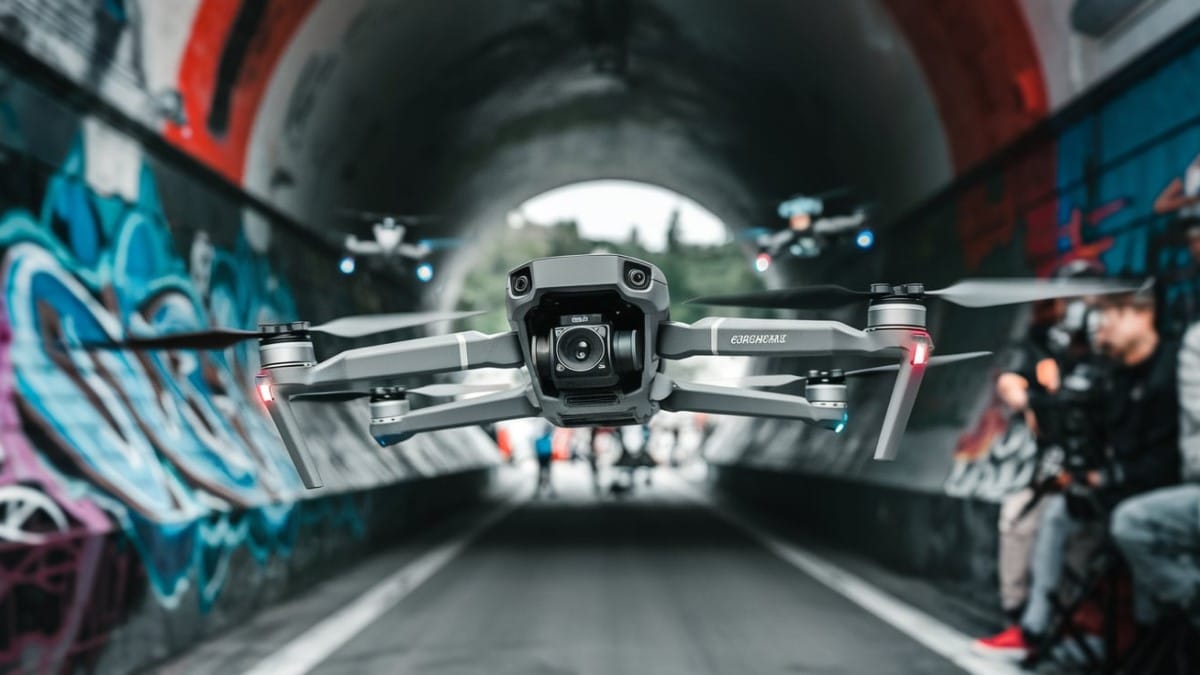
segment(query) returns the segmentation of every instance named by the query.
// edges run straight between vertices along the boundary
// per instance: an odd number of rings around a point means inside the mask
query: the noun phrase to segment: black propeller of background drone
[[[280,329],[254,330],[219,328],[209,330],[153,336],[127,338],[123,340],[92,343],[84,343],[84,347],[100,349],[162,350],[185,349],[214,350],[224,349],[246,340],[271,337],[280,333]],[[295,324],[294,330],[346,338],[362,337],[380,333],[421,326],[439,322],[476,316],[485,312],[475,311],[471,312],[427,312],[363,315],[338,318],[324,323],[301,328],[301,324]]]
[[[775,375],[753,375],[735,379],[734,383],[740,386],[755,388],[764,388],[779,387],[798,382],[806,381],[809,377],[797,375],[781,374]],[[930,357],[925,367],[935,367],[980,358],[991,355],[991,351],[979,351]],[[848,378],[897,372],[900,368],[899,363],[881,366],[853,370],[844,372],[844,376]]]
[[[967,279],[941,289],[925,289],[923,296],[938,298],[961,306],[975,308],[990,307],[1061,298],[1135,292],[1142,287],[1124,282],[1107,280],[1047,279]],[[688,303],[709,305],[808,310],[832,309],[867,301],[878,296],[869,291],[860,291],[837,285],[826,284],[787,289],[770,290],[717,296],[709,296],[692,299]]]
[[[338,214],[344,217],[374,223],[390,218],[397,222],[412,226],[427,223],[437,222],[440,218],[435,215],[405,214],[364,211],[345,208],[337,209]]]

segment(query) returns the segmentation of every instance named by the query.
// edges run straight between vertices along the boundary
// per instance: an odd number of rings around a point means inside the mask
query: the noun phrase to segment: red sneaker
[[[1002,658],[1007,660],[1018,661],[1025,659],[1029,655],[1031,647],[1027,642],[1021,629],[1018,625],[1012,625],[1000,633],[990,637],[977,639],[972,644],[971,648],[973,652],[983,655]]]

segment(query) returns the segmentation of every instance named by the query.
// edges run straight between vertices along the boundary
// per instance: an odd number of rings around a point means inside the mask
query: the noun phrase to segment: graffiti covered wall
[[[221,352],[134,353],[79,348],[85,341],[216,327],[254,328],[258,323],[380,309],[379,280],[365,277],[349,285],[335,272],[334,255],[250,209],[214,194],[179,167],[164,164],[112,129],[78,114],[0,70],[0,425],[0,671],[48,671],[111,666],[122,671],[164,656],[286,590],[291,579],[367,545],[383,519],[401,520],[384,488],[408,479],[485,466],[492,461],[492,445],[479,429],[434,434],[383,450],[366,434],[365,411],[351,405],[315,406],[304,415],[327,487],[306,492],[250,385],[257,367],[254,343]]]

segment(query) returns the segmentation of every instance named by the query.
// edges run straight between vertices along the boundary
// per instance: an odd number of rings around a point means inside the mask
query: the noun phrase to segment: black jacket
[[[1106,411],[1109,468],[1105,472],[1105,492],[1118,499],[1160,487],[1176,484],[1180,481],[1179,416],[1179,399],[1177,371],[1179,345],[1173,342],[1162,341],[1149,359],[1134,366],[1114,368],[1112,376],[1112,387]]]

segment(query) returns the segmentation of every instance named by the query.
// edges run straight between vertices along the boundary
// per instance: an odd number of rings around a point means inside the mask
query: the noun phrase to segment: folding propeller
[[[739,378],[734,381],[737,385],[753,388],[766,388],[779,387],[798,382],[805,382],[808,378],[804,376],[785,374],[775,375],[758,375]],[[968,360],[980,358],[991,355],[991,351],[979,351],[930,357],[925,367],[945,365]],[[845,377],[856,377],[896,372],[900,370],[900,364],[890,364],[881,366],[848,371],[844,372]]]
[[[264,326],[257,330],[219,328],[193,332],[184,332],[165,335],[127,338],[123,340],[91,343],[84,342],[84,347],[96,349],[166,350],[185,349],[212,350],[225,349],[243,341],[276,336],[281,332],[276,326]],[[292,324],[294,332],[318,333],[346,338],[359,337],[480,315],[481,311],[466,312],[428,312],[361,315],[338,318],[325,323],[310,326],[302,322]]]
[[[389,218],[399,223],[410,225],[435,222],[439,220],[438,216],[431,215],[405,214],[364,211],[347,208],[339,208],[336,213],[344,217],[369,222],[378,222]]]
[[[462,243],[458,238],[448,237],[446,238],[430,238],[418,240],[417,244],[430,250],[445,250],[459,247]]]
[[[935,297],[961,306],[975,308],[1000,306],[1049,299],[1136,292],[1141,289],[1140,285],[1111,280],[1079,279],[1014,279],[972,279],[964,280],[942,289],[926,289],[916,284],[899,287],[903,292],[918,298],[925,296]],[[814,285],[799,288],[783,289],[696,298],[687,302],[696,304],[806,310],[830,309],[864,302],[892,294],[891,286],[861,291],[837,285]]]

